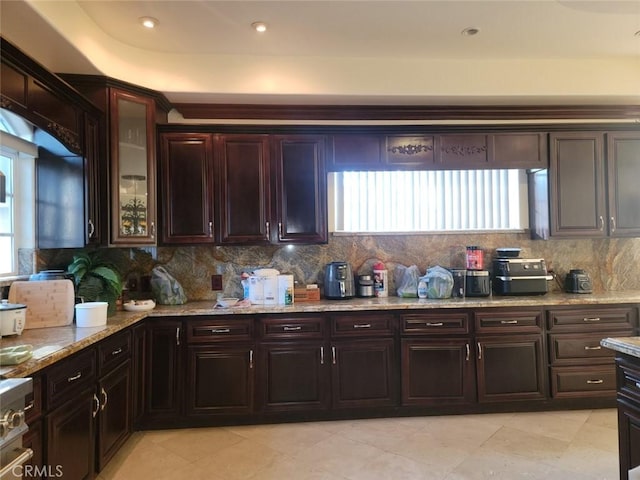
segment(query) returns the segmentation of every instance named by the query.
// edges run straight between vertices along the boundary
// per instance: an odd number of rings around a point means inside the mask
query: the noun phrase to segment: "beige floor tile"
[[[255,431],[251,433],[251,439],[267,446],[280,453],[287,455],[292,455],[301,450],[308,448],[329,437],[334,434],[320,428],[317,424],[297,423],[275,425],[264,429]]]
[[[350,480],[443,480],[448,473],[448,470],[423,463],[398,455],[390,453],[383,453],[370,461],[366,467],[358,472],[352,473],[346,476]]]
[[[407,442],[409,436],[414,433],[418,432],[420,427],[405,423],[401,424],[392,419],[373,419],[369,420],[361,420],[356,422],[352,422],[340,430],[339,433],[343,437],[379,448],[386,451],[391,451],[394,446],[398,444]]]
[[[237,444],[245,440],[244,438],[223,428],[198,428],[196,429],[186,429],[174,435],[169,436],[159,441],[156,437],[152,441],[156,444],[161,446],[190,462],[195,462],[216,452],[227,447]]]
[[[528,433],[521,430],[508,427],[502,427],[475,452],[476,454],[493,452],[497,452],[505,455],[514,456],[536,461],[553,460],[560,458],[569,446],[569,442],[554,439],[548,436],[544,436],[534,433]]]
[[[537,434],[543,436],[567,442],[571,441],[582,426],[586,421],[588,414],[574,417],[569,415],[565,416],[549,412],[536,412],[534,413],[524,413],[517,415],[506,421],[504,425],[524,432]]]
[[[617,455],[612,455],[599,449],[586,446],[580,446],[572,444],[568,448],[559,459],[549,463],[565,470],[583,474],[588,476],[592,476],[600,480],[617,480],[619,476],[618,459]]]
[[[618,452],[618,433],[617,428],[611,428],[590,423],[585,423],[577,433],[571,444],[578,447],[592,447],[602,451],[609,452],[617,456]]]
[[[252,476],[250,480],[343,480],[347,480],[346,478],[307,464],[292,458],[278,458],[268,466],[262,469]]]
[[[245,439],[240,442],[228,447],[219,450],[207,456],[202,458],[194,463],[199,468],[213,472],[218,476],[225,480],[238,480],[250,478],[273,463],[281,454],[273,449],[254,440]]]
[[[618,421],[617,410],[613,408],[609,409],[605,409],[593,410],[590,415],[587,421],[588,424],[592,424],[610,428],[617,430],[618,425]]]
[[[217,475],[217,474],[209,469],[205,469],[193,464],[173,470],[167,471],[157,477],[153,477],[153,480],[225,480],[225,478]],[[151,477],[139,477],[134,480],[144,480]]]

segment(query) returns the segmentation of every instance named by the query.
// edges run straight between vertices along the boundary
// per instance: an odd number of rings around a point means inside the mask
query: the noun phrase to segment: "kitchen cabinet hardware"
[[[89,226],[88,234],[88,238],[93,238],[95,233],[95,226],[92,220],[90,218],[88,221],[88,228]]]
[[[604,224],[605,226],[604,219],[604,218],[601,214],[599,217],[599,223],[600,227],[599,229],[600,231],[604,231]]]
[[[504,324],[518,324],[518,320],[503,320],[499,323]]]
[[[82,372],[78,372],[78,373],[72,376],[67,378],[67,382],[71,383],[81,378],[82,374]]]
[[[601,320],[601,318],[599,317],[586,317],[582,319],[584,320],[582,321],[587,322],[600,322]]]
[[[601,350],[602,348],[602,347],[598,345],[599,346],[585,346],[584,349],[589,351],[596,350]]]
[[[213,238],[214,234],[213,229],[213,222],[211,221],[210,220],[208,224],[209,228],[209,237],[212,238]]]
[[[100,410],[100,402],[96,394],[94,392],[93,396],[93,400],[95,408],[93,409],[92,413],[92,417],[95,418]]]
[[[604,382],[604,380],[602,379],[594,379],[592,380],[587,380],[586,383],[591,385],[592,384],[603,384]]]
[[[640,389],[640,382],[636,382],[635,385],[636,387]]]
[[[371,328],[371,324],[369,323],[365,324],[353,324],[353,328],[356,329],[364,329]]]
[[[467,344],[466,342],[465,347],[466,352],[465,361],[469,361],[470,359],[470,346],[468,342]]]
[[[611,216],[610,219],[610,223],[611,233],[613,234],[616,230],[616,224],[615,217]]]
[[[482,347],[480,342],[477,342],[478,352],[478,360],[482,360]]]
[[[34,407],[35,403],[35,401],[33,400],[29,402],[29,404],[24,407],[23,411],[26,412],[30,410]]]
[[[180,327],[176,327],[176,331],[175,335],[176,345],[179,346],[180,344]]]
[[[279,240],[283,238],[284,237],[283,230],[283,226],[282,222],[278,222],[278,230]]]
[[[284,331],[298,331],[302,330],[302,327],[300,325],[294,326],[290,326],[286,325],[282,327]]]
[[[444,325],[444,323],[442,322],[426,322],[426,326],[435,327],[439,327]]]
[[[106,406],[108,401],[108,397],[107,393],[104,388],[105,387],[101,387],[101,391],[102,399],[100,407],[101,412],[102,411],[104,410]]]
[[[324,347],[321,346],[320,349],[320,364],[323,365],[324,365]]]
[[[211,330],[211,333],[216,334],[223,334],[230,333],[230,328],[215,328]]]
[[[113,356],[120,355],[118,354],[122,353],[123,349],[121,347],[111,352],[111,355]]]
[[[249,352],[249,369],[253,369],[254,367],[254,352],[252,348]]]
[[[270,228],[270,222],[268,221],[266,222],[265,223],[265,240],[269,241],[271,235]]]
[[[337,361],[336,354],[336,350],[335,346],[333,346],[331,347],[332,355],[332,364],[335,365],[336,365]]]

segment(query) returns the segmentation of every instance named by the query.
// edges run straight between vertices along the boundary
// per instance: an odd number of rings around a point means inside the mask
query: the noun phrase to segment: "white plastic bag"
[[[427,269],[427,273],[423,278],[427,283],[427,298],[438,299],[447,298],[451,297],[453,286],[453,276],[449,270],[440,266],[436,266]]]
[[[418,297],[417,296],[418,283],[420,275],[419,268],[415,265],[411,265],[410,267],[398,266],[396,272],[396,276],[395,276],[397,288],[397,297],[412,298]],[[402,267],[401,271],[399,267]]]
[[[151,276],[151,288],[158,304],[169,305],[180,305],[186,303],[187,298],[181,285],[163,266],[157,266],[152,269]]]

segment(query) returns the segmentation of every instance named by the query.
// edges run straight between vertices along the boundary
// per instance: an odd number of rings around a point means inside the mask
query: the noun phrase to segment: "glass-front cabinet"
[[[147,245],[156,243],[156,221],[155,137],[155,103],[153,99],[136,95],[117,89],[111,89],[111,171],[111,244],[143,244]]]

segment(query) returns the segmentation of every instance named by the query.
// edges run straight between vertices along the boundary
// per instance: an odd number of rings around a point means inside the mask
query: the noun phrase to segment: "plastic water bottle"
[[[427,283],[422,277],[419,281],[417,291],[418,297],[421,299],[426,299],[427,297]]]

